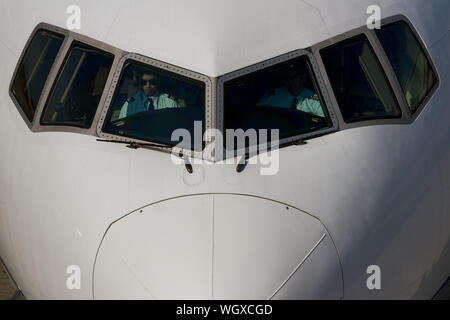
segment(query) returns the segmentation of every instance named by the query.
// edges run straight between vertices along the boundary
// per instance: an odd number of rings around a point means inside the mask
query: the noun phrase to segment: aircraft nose
[[[99,299],[312,299],[338,299],[342,297],[342,276],[338,257],[330,236],[319,220],[304,212],[277,202],[256,197],[226,194],[211,194],[181,197],[157,203],[136,211],[113,223],[108,230],[101,244],[96,261],[94,275],[94,298]]]

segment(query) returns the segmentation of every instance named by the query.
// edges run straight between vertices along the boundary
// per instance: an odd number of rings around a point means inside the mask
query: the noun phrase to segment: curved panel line
[[[114,224],[130,215],[134,214],[147,207],[153,205],[170,200],[202,195],[229,195],[249,197],[270,201],[291,207],[317,220],[325,229],[328,233],[328,231],[324,223],[317,217],[308,212],[284,202],[256,195],[241,193],[211,193],[206,192],[202,193],[199,193],[180,195],[155,201],[151,203],[142,206],[136,209],[131,211],[120,217],[111,222],[106,228],[105,232],[104,232],[97,249],[93,264],[92,279],[92,296],[95,301],[95,269],[98,256],[99,253],[104,240],[109,230]],[[343,278],[343,270],[342,265],[339,254],[332,238],[330,237],[333,244],[336,250],[338,257],[341,269],[342,276]],[[272,295],[270,299],[274,296]],[[298,269],[299,265],[296,269]],[[282,288],[280,287],[278,290]],[[273,293],[276,294],[277,292]]]

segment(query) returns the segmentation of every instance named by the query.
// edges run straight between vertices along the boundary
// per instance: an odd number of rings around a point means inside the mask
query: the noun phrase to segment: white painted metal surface
[[[217,282],[217,296],[223,298],[264,298],[270,296],[321,237],[326,236],[311,255],[274,298],[320,297],[340,298],[339,275],[343,276],[343,298],[431,298],[450,274],[450,148],[449,68],[450,40],[447,0],[424,1],[420,0],[274,1],[263,4],[259,1],[89,1],[1,1],[0,9],[0,255],[27,298],[70,299],[93,299],[93,267],[98,248],[105,234],[105,246],[100,248],[95,277],[95,297],[120,298],[211,298],[212,279]],[[371,126],[342,131],[311,140],[305,146],[292,146],[280,150],[280,172],[273,176],[260,176],[258,165],[250,165],[239,175],[234,166],[194,165],[195,178],[189,177],[184,167],[173,165],[168,154],[146,150],[132,150],[120,145],[98,143],[93,136],[57,132],[31,133],[8,95],[8,87],[20,54],[33,28],[41,21],[65,27],[67,5],[76,3],[81,6],[83,16],[81,33],[125,50],[165,61],[210,76],[217,76],[293,50],[306,47],[365,24],[367,6],[375,2],[381,5],[385,16],[403,14],[411,20],[425,43],[438,70],[441,85],[418,119],[411,125]],[[77,264],[82,269],[81,290],[67,290],[66,267]],[[382,269],[382,290],[368,290],[366,267],[375,264]],[[211,206],[214,210],[218,253],[212,257]],[[269,264],[268,281],[258,282],[265,274],[254,272],[260,264]],[[257,255],[249,257],[245,253],[263,247],[270,249],[271,256]],[[144,215],[134,213],[115,224],[105,233],[111,223],[144,206]],[[283,209],[284,203],[297,213],[289,217],[279,213]],[[152,254],[159,258],[157,264],[150,263]],[[241,286],[231,283],[228,279],[239,279]],[[184,240],[182,245],[174,238],[175,234]],[[336,251],[340,262],[339,272],[336,265]],[[117,252],[125,255],[119,264]],[[294,225],[301,231],[294,237]],[[143,244],[152,243],[149,252]],[[247,285],[258,285],[252,291]],[[144,271],[149,266],[154,273]]]
[[[136,298],[181,299],[185,297],[196,299],[266,299],[274,297],[295,299],[308,298],[321,298],[340,299],[342,295],[342,274],[337,254],[329,235],[318,220],[294,208],[264,199],[244,196],[215,194],[181,197],[151,205],[135,212],[114,223],[109,229],[101,245],[95,268],[94,294],[96,299],[115,299],[128,296],[116,288],[117,283],[131,283],[125,286]],[[314,260],[314,278],[305,267],[310,259]]]

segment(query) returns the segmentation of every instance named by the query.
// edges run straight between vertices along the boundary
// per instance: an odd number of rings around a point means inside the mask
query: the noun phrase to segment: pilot
[[[154,74],[148,73],[143,73],[139,80],[140,91],[126,101],[120,110],[119,119],[129,116],[136,113],[152,110],[157,110],[167,108],[176,108],[181,106],[166,93],[162,93],[159,89],[158,82],[158,78]]]
[[[324,117],[324,113],[318,95],[304,87],[307,79],[307,74],[306,70],[302,72],[297,70],[294,65],[290,65],[288,71],[284,74],[285,78],[287,76],[286,80],[283,86],[277,88],[265,94],[257,104],[259,106],[267,106],[285,108],[290,108],[296,110],[300,110],[320,117]]]

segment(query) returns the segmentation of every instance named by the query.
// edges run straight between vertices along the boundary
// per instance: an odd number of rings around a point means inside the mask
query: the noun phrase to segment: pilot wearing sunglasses
[[[129,116],[136,113],[167,108],[176,108],[181,106],[166,93],[162,93],[159,89],[157,77],[153,74],[149,73],[143,73],[139,79],[139,92],[125,102],[121,109],[119,116],[119,119]]]

